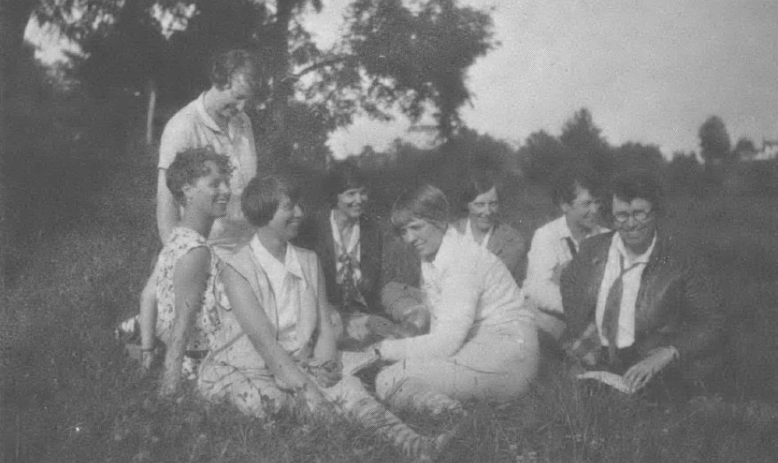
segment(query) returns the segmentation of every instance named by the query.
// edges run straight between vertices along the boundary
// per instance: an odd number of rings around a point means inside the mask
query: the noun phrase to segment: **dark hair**
[[[588,190],[591,195],[596,197],[602,194],[602,181],[598,175],[589,167],[580,165],[570,165],[562,168],[556,172],[552,178],[551,185],[551,194],[554,205],[559,206],[566,203],[569,204],[575,201],[577,188]]]
[[[248,222],[257,227],[265,226],[273,217],[283,199],[288,198],[294,203],[298,203],[300,196],[300,188],[290,177],[283,175],[269,175],[262,178],[254,177],[248,184],[242,193],[241,202],[242,210]]]
[[[641,170],[630,170],[615,175],[611,181],[610,190],[612,196],[626,202],[631,202],[636,199],[643,199],[650,202],[654,211],[661,212],[663,207],[663,191],[658,177],[649,171],[640,169]]]
[[[238,74],[243,74],[247,75],[252,83],[256,74],[256,62],[254,56],[246,50],[242,49],[234,49],[219,54],[214,58],[211,69],[210,76],[211,84],[221,90],[230,86],[234,77]]]
[[[185,204],[185,197],[183,191],[184,186],[189,185],[193,185],[198,179],[208,175],[210,171],[205,162],[213,162],[216,166],[221,174],[230,174],[233,168],[228,157],[215,152],[211,146],[207,146],[202,148],[192,148],[186,149],[177,153],[173,161],[166,171],[166,184],[176,201],[181,204]]]
[[[462,191],[460,197],[460,204],[464,210],[467,210],[468,203],[474,201],[477,196],[489,192],[492,188],[496,188],[499,198],[499,188],[491,175],[485,174],[473,174]]]
[[[448,224],[450,217],[450,212],[449,203],[444,193],[436,187],[428,184],[425,184],[413,190],[406,190],[397,198],[392,209],[391,220],[392,224],[396,229],[400,229],[414,219],[423,219],[443,228],[440,224]]]
[[[337,196],[342,193],[350,189],[358,188],[366,186],[366,180],[357,166],[349,162],[341,162],[334,165],[325,178],[323,188],[328,201],[331,207],[335,207],[338,201]]]

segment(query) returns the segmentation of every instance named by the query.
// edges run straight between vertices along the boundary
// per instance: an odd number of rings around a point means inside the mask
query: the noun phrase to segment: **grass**
[[[137,297],[158,247],[153,218],[154,165],[112,162],[104,171],[106,188],[80,202],[78,218],[43,234],[44,240],[26,253],[28,258],[9,293],[2,296],[0,335],[2,461],[39,462],[367,462],[404,461],[389,444],[344,421],[302,420],[290,414],[269,423],[243,416],[230,406],[206,404],[190,391],[169,402],[156,399],[157,376],[142,376],[113,339],[112,330],[118,321],[137,310]],[[470,416],[464,430],[439,460],[446,462],[772,462],[778,455],[778,403],[778,335],[776,272],[778,268],[778,242],[775,198],[714,198],[706,200],[678,197],[669,203],[667,228],[687,236],[711,258],[719,274],[732,312],[733,341],[729,344],[730,362],[722,394],[707,394],[684,404],[663,407],[625,398],[610,390],[586,388],[569,380],[561,364],[549,359],[529,396],[497,408],[487,403],[469,403]],[[505,205],[507,220],[529,237],[532,230],[555,213],[540,188],[515,185]],[[387,231],[387,273],[399,280],[414,281],[417,264]],[[386,217],[388,198],[404,187],[399,174],[376,177],[377,214]],[[424,417],[408,416],[410,421],[424,428]],[[455,183],[453,175],[436,178],[449,186]]]

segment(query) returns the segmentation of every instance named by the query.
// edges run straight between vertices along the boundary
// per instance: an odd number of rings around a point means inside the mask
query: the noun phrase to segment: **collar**
[[[482,243],[477,243],[472,232],[470,219],[468,216],[465,226],[465,236],[480,246],[486,248],[496,226],[493,224],[484,236]]]
[[[658,233],[655,230],[655,234],[649,247],[644,253],[631,260],[629,258],[628,253],[622,240],[618,232],[615,231],[611,246],[624,257],[625,262],[630,265],[641,264],[647,264],[654,250],[657,240]]]
[[[203,92],[197,99],[195,103],[195,107],[199,116],[204,124],[206,126],[213,131],[221,133],[222,131],[218,125],[206,110],[205,103],[204,99],[207,92]]]
[[[569,237],[575,241],[569,228],[565,215],[562,215],[561,217],[555,220],[554,232],[556,233],[558,240],[563,240]],[[596,224],[585,237],[584,239],[606,232],[610,231],[610,229],[602,227]],[[575,243],[580,245],[580,242]]]
[[[330,224],[332,231],[333,239],[339,252],[339,253],[344,252],[351,254],[358,246],[360,242],[360,221],[357,220],[353,227],[349,242],[347,245],[342,242],[342,236],[335,217],[335,210],[330,210]]]
[[[250,242],[250,246],[254,255],[264,269],[271,269],[275,266],[282,265],[286,271],[305,282],[298,254],[294,247],[291,243],[287,243],[285,258],[283,263],[279,262],[263,245],[255,233]]]
[[[452,226],[448,224],[448,228],[443,237],[439,248],[434,260],[431,262],[422,261],[423,263],[431,266],[437,269],[445,268],[448,263],[458,255],[457,251],[460,247],[459,240],[465,237],[461,234]]]

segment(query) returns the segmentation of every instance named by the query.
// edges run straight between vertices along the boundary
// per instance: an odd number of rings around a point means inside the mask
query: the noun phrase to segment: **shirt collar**
[[[360,224],[358,219],[353,226],[348,245],[342,242],[342,236],[335,217],[335,210],[331,210],[330,215],[330,221],[333,237],[339,253],[343,251],[349,254],[353,254],[360,244]],[[359,258],[358,251],[354,257]]]
[[[465,236],[480,246],[486,248],[490,239],[495,228],[494,224],[491,225],[488,231],[484,235],[482,243],[477,243],[473,234],[472,231],[470,218],[468,216],[465,226]]]
[[[575,241],[567,223],[566,216],[562,215],[557,221],[556,232],[559,240],[563,240],[569,237]],[[608,229],[595,224],[591,231],[586,235],[584,239],[597,235],[604,232],[608,231]]]
[[[205,105],[205,98],[206,92],[203,92],[200,96],[196,101],[195,105],[197,112],[199,116],[207,127],[216,132],[222,132],[221,128],[218,125],[207,111]]]
[[[271,269],[275,266],[282,265],[287,272],[304,281],[305,281],[302,270],[298,254],[291,243],[287,243],[285,261],[281,263],[267,250],[261,242],[256,234],[255,234],[250,243],[252,251],[262,267],[266,269]]]
[[[642,264],[647,264],[657,241],[657,233],[655,232],[651,244],[647,250],[642,254],[637,256],[633,259],[630,259],[624,244],[618,232],[614,233],[614,237],[611,245],[625,258],[625,262],[629,262],[629,265]]]

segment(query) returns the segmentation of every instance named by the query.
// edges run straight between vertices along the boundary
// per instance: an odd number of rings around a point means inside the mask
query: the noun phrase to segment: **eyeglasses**
[[[650,216],[653,212],[653,210],[643,211],[639,210],[631,213],[625,212],[618,212],[613,215],[614,221],[621,224],[626,223],[630,217],[634,218],[637,222],[644,223]]]

